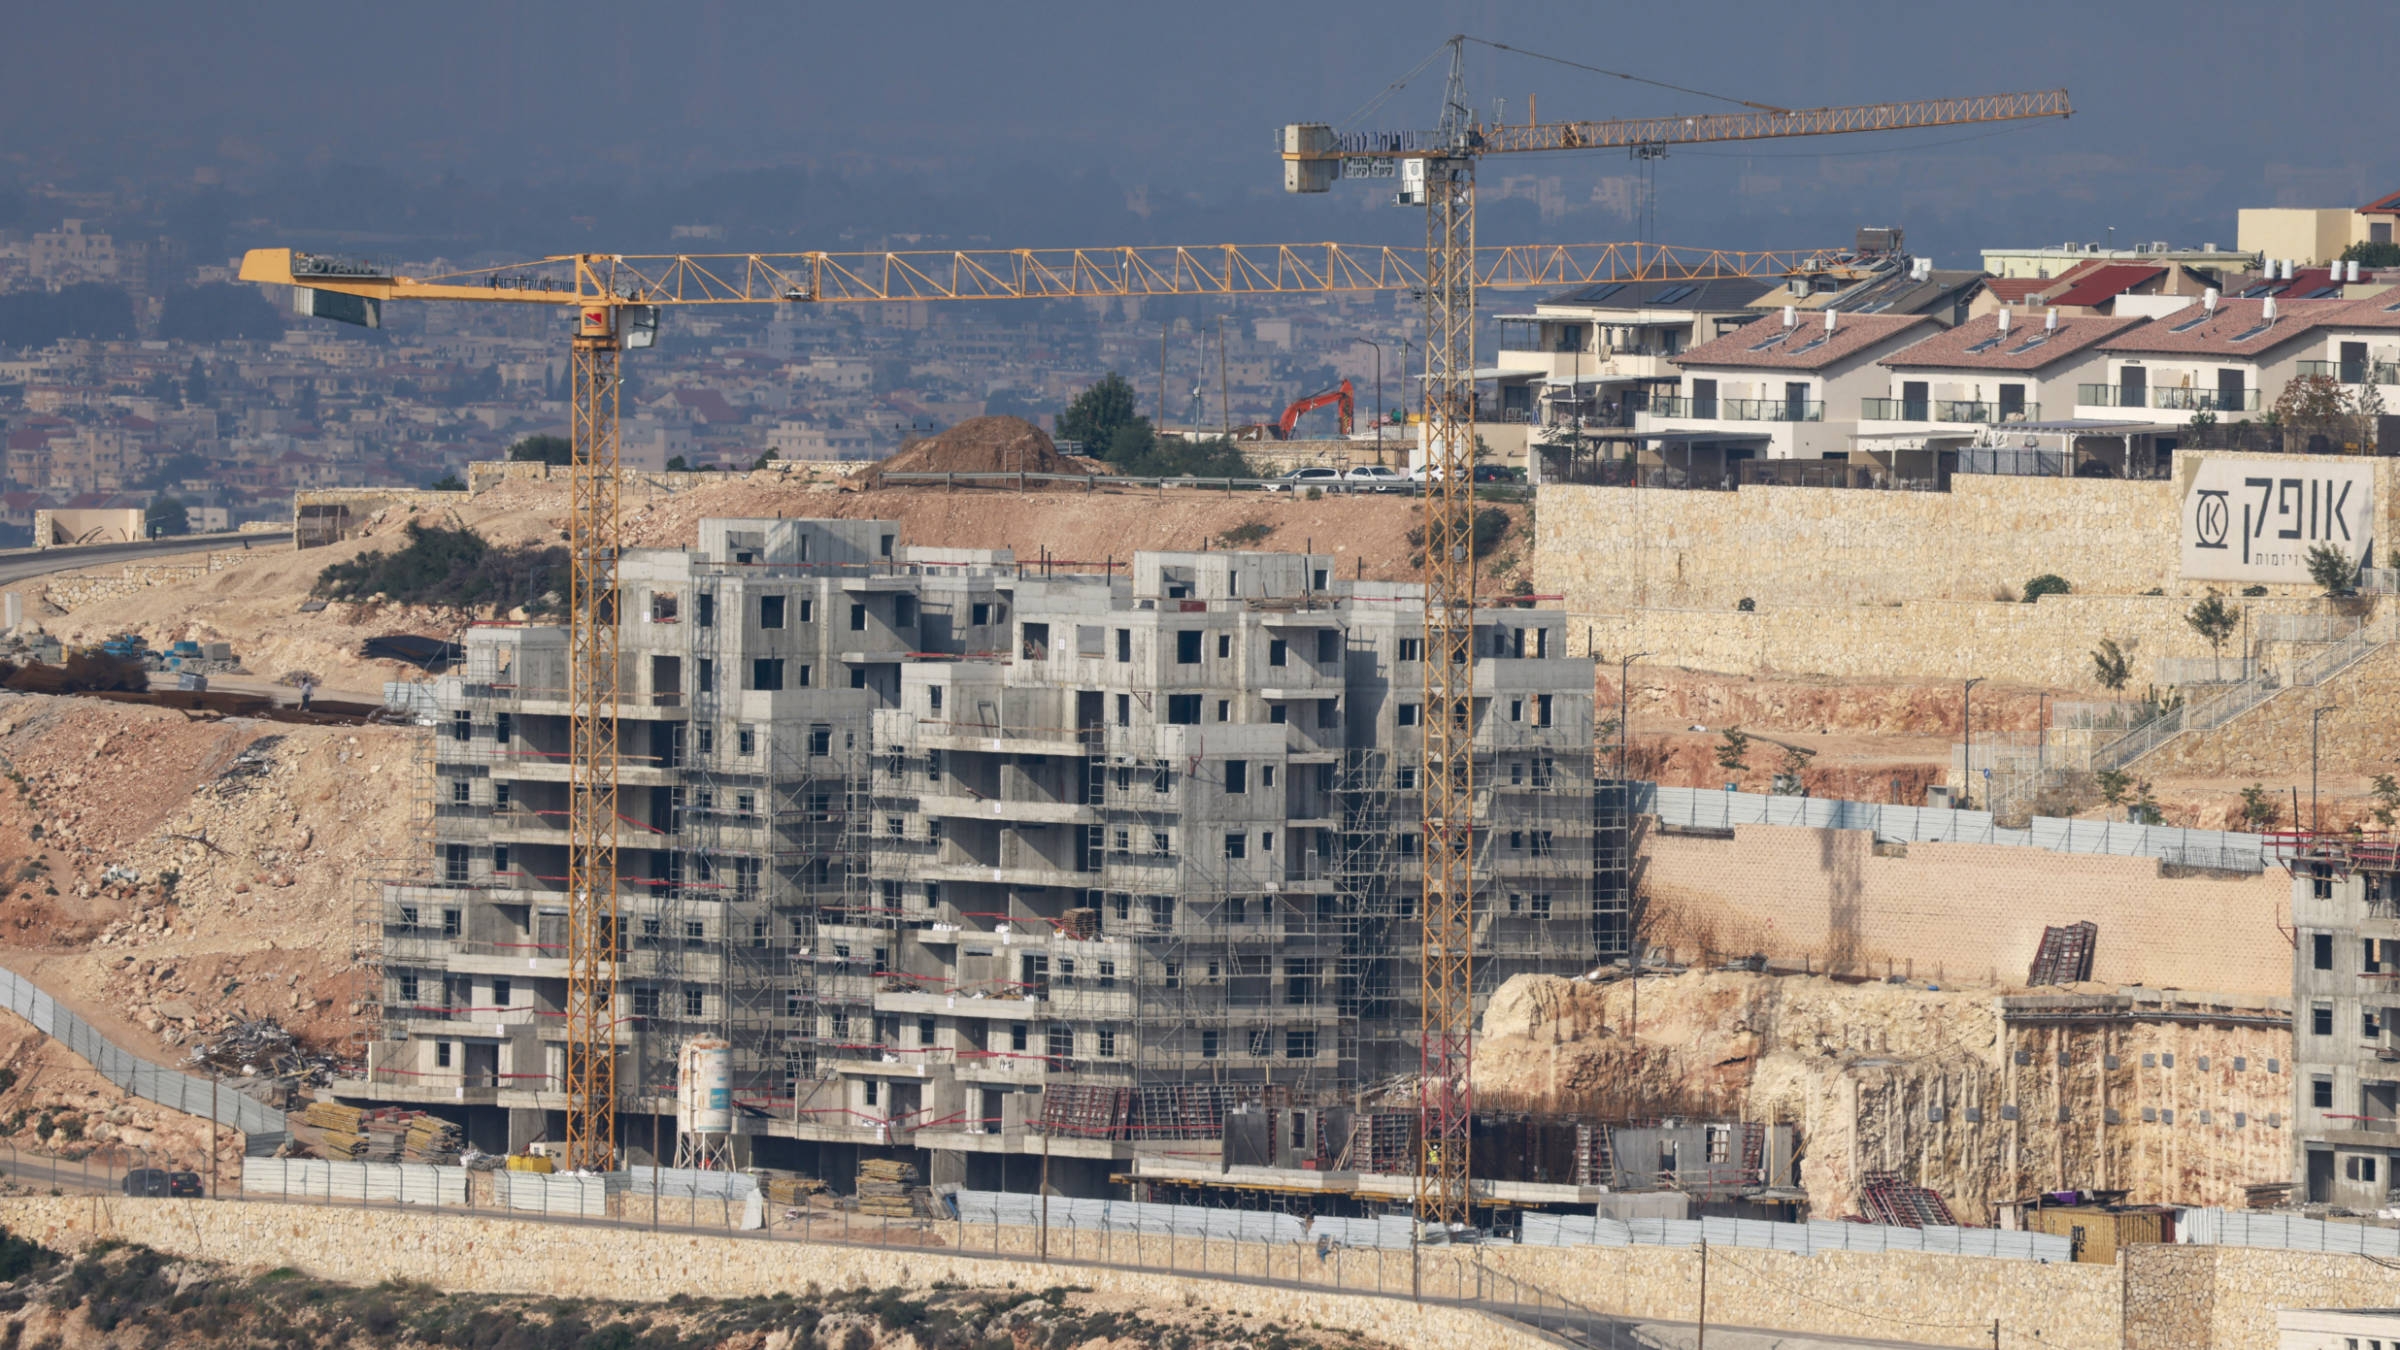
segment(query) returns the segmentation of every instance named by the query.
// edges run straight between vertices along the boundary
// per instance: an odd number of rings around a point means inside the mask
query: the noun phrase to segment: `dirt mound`
[[[1080,471],[1074,462],[1059,453],[1049,436],[1031,423],[1013,416],[1000,415],[971,418],[933,437],[909,440],[898,453],[858,473],[852,481],[869,488],[883,487],[886,473],[990,473],[997,472],[1068,473]]]

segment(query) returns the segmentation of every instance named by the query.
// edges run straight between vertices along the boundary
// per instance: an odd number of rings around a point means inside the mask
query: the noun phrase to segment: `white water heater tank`
[[[680,1132],[687,1134],[729,1134],[732,1128],[732,1108],[730,1086],[730,1043],[720,1038],[704,1037],[685,1042],[679,1057],[677,1112]]]

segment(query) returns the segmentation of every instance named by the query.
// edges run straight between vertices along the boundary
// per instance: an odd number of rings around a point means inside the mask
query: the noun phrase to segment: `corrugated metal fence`
[[[244,1134],[246,1155],[259,1158],[273,1153],[287,1138],[286,1115],[228,1087],[219,1087],[204,1079],[159,1066],[120,1048],[23,977],[0,968],[0,1004],[91,1063],[104,1077],[133,1095],[203,1119],[213,1119]]]
[[[1293,1215],[1128,1201],[1050,1198],[1047,1205],[1047,1224],[1057,1228],[1230,1241],[1299,1243],[1310,1240],[1307,1224]],[[1042,1197],[1031,1194],[960,1190],[945,1195],[954,1215],[967,1225],[1037,1226],[1044,1222]]]
[[[2041,1233],[1935,1226],[1916,1228],[1819,1220],[1797,1223],[1721,1218],[1689,1220],[1646,1219],[1616,1220],[1586,1216],[1525,1215],[1520,1241],[1529,1246],[1695,1246],[1704,1239],[1710,1244],[1809,1255],[1819,1251],[1915,1251],[2016,1260],[2069,1261],[2072,1255],[2069,1239]]]
[[[468,1204],[468,1173],[459,1167],[398,1163],[370,1163],[298,1159],[258,1158],[244,1160],[240,1187],[245,1194],[359,1203],[388,1202],[465,1208]]]
[[[1633,811],[1656,816],[1665,827],[1727,830],[1742,824],[1870,831],[1884,841],[1973,843],[2039,848],[2055,852],[2155,858],[2177,864],[2247,871],[2262,871],[2266,862],[2263,840],[2256,834],[2034,816],[2028,829],[2001,829],[1990,812],[1668,787],[1637,782],[1633,788]]]
[[[660,1199],[687,1202],[699,1213],[714,1205],[719,1215],[730,1225],[738,1213],[738,1228],[751,1231],[765,1226],[765,1201],[757,1179],[746,1174],[711,1170],[635,1166],[623,1173],[627,1194],[641,1196],[657,1195]]]
[[[2400,1229],[2316,1220],[2278,1213],[2206,1208],[2185,1210],[2177,1219],[2175,1241],[2182,1243],[2342,1253],[2400,1259]]]

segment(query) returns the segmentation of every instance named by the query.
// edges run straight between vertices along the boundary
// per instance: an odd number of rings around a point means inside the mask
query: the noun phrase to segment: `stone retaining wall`
[[[567,1224],[341,1206],[104,1198],[0,1198],[0,1226],[64,1250],[107,1236],[246,1268],[290,1267],[325,1278],[363,1284],[406,1278],[454,1291],[660,1301],[679,1293],[738,1298],[819,1287],[925,1287],[941,1280],[981,1288],[1081,1285],[1166,1307],[1199,1304],[1354,1331],[1401,1345],[1463,1350],[1531,1350],[1556,1344],[1520,1326],[1471,1311],[1374,1296],[1377,1279],[1394,1294],[1409,1290],[1408,1251],[1336,1250],[1320,1261],[1312,1247],[1212,1242],[1204,1259],[1197,1241],[1052,1231],[1049,1263],[1032,1258],[1040,1237],[1030,1228],[1000,1228],[1000,1246],[1026,1259],[998,1260],[954,1253],[955,1227],[934,1224],[930,1247],[882,1248],[585,1224]],[[2243,1248],[2129,1246],[2123,1265],[2053,1264],[1905,1252],[1797,1254],[1713,1247],[1708,1254],[1708,1324],[1984,1350],[1997,1320],[2005,1350],[2274,1350],[2277,1309],[2302,1306],[2400,1306],[2400,1271],[2352,1255]],[[1432,1296],[1475,1291],[1474,1262],[1604,1312],[1643,1320],[1690,1322],[1699,1315],[1699,1252],[1690,1248],[1492,1248],[1422,1253],[1422,1288]],[[1200,1268],[1224,1275],[1322,1284],[1311,1289],[1200,1278]],[[1075,1262],[1151,1263],[1156,1271]]]
[[[648,1301],[675,1296],[752,1297],[823,1288],[926,1287],[941,1281],[967,1287],[1036,1289],[1075,1284],[1161,1308],[1204,1305],[1294,1324],[1344,1329],[1396,1345],[1444,1350],[1554,1350],[1557,1343],[1518,1325],[1472,1311],[1370,1296],[1224,1282],[1182,1275],[1033,1261],[978,1259],[923,1249],[885,1249],[580,1224],[560,1224],[347,1207],[93,1197],[0,1199],[0,1225],[55,1248],[75,1248],[101,1236],[136,1242],[173,1255],[216,1260],[247,1268],[289,1267],[313,1276],[359,1284],[410,1279],[451,1291]]]
[[[2113,638],[2133,656],[2132,688],[2157,681],[2158,658],[2211,654],[2183,619],[2196,597],[2214,588],[2253,613],[2321,611],[2313,587],[2277,583],[2257,598],[2236,597],[2237,585],[2184,580],[2180,549],[2182,483],[2209,455],[2177,454],[2175,482],[1957,475],[1945,494],[1762,486],[1714,492],[1567,485],[1542,487],[1538,496],[1534,590],[1562,596],[1577,636],[1605,655],[1647,649],[1656,663],[1730,672],[1800,672],[1842,678],[1957,678],[1970,674],[2001,681],[2096,689],[2089,652],[2103,638]],[[2374,460],[2374,511],[2388,552],[2399,507],[2394,460]],[[1994,602],[1995,592],[2046,573],[2066,577],[2075,592],[2029,605]]]
[[[69,612],[95,602],[129,595],[151,587],[188,585],[218,572],[242,565],[255,556],[250,550],[211,551],[203,564],[125,564],[115,573],[68,574],[51,578],[42,584],[49,603]]]

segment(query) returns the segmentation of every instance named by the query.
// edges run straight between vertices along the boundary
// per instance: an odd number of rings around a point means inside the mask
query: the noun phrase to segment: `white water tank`
[[[730,1086],[730,1043],[717,1037],[700,1037],[687,1042],[680,1051],[677,1097],[678,1128],[684,1134],[728,1134],[732,1129],[732,1108]]]

